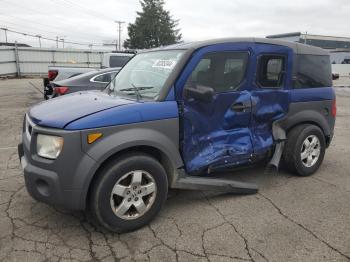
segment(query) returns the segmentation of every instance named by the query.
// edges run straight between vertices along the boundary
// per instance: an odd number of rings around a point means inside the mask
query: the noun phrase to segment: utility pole
[[[118,24],[119,40],[118,38],[119,45],[118,43],[118,48],[115,49],[120,51],[121,49],[121,30],[122,30],[121,28],[122,24],[126,23],[123,21],[116,21],[114,22]]]
[[[307,44],[307,38],[308,32],[306,30],[305,37],[305,44]]]
[[[64,38],[67,36],[56,36],[56,48],[58,48],[59,47],[58,42],[61,41],[63,42],[63,49],[64,47]]]
[[[5,28],[0,28],[2,31],[3,29],[5,34],[6,44],[8,41],[7,34],[7,30],[9,29]]]
[[[40,49],[41,47],[41,37],[43,36],[39,35],[34,35],[37,37],[38,37],[39,43]]]
[[[64,40],[65,40],[64,37],[60,38],[61,42],[62,40],[62,45],[64,49]]]

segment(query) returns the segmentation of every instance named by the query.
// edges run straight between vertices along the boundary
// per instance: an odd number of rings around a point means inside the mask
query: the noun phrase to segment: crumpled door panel
[[[254,147],[254,154],[261,154],[265,152],[274,145],[274,141],[272,131],[272,125],[274,121],[280,119],[286,115],[288,111],[289,99],[289,94],[288,90],[279,90],[268,89],[264,90],[252,91],[252,104],[253,102],[252,121],[253,134],[252,138]]]
[[[246,91],[241,92],[225,93],[216,95],[212,103],[204,103],[193,100],[185,101],[183,124],[184,130],[184,134],[182,146],[182,151],[187,173],[199,172],[209,167],[237,164],[242,164],[249,161],[250,155],[253,151],[251,136],[251,132],[249,128],[250,120],[250,112],[235,112],[231,110],[232,103],[250,100],[250,93]]]

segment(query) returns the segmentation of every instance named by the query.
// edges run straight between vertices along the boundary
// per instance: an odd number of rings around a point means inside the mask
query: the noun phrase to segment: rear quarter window
[[[309,88],[328,87],[332,86],[332,74],[330,60],[329,56],[307,55],[297,55],[297,59],[296,63],[294,84],[294,88]]]

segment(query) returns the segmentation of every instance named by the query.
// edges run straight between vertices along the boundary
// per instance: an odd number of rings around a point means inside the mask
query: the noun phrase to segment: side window
[[[103,74],[98,76],[93,79],[94,82],[100,82],[109,83],[113,77],[110,77],[112,76],[110,75],[114,73],[115,76],[115,73],[113,72],[111,73],[107,73]]]
[[[297,55],[296,71],[295,73],[294,88],[311,88],[324,87],[328,87],[332,86],[332,74],[330,60],[329,56],[307,55]]]
[[[115,78],[115,77],[117,74],[117,72],[113,72],[111,73],[110,74],[110,81]]]
[[[286,60],[284,56],[268,55],[263,55],[259,58],[258,67],[258,73],[257,77],[258,77],[257,81],[260,87],[263,88],[279,88],[283,86],[285,75]]]
[[[237,90],[244,79],[246,69],[249,56],[248,52],[216,52],[214,53],[209,53],[204,56],[197,65],[196,67],[187,81],[186,86],[196,87],[197,86],[205,86],[213,88],[216,93],[226,92],[231,91]]]
[[[131,56],[112,56],[114,55],[110,56],[110,60],[109,61],[110,67],[123,67],[131,58]]]

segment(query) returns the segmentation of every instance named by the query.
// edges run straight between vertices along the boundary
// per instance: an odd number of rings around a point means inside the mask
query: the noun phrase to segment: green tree
[[[147,49],[176,43],[180,41],[182,37],[179,29],[177,29],[178,21],[173,19],[169,12],[164,9],[164,0],[141,0],[140,3],[142,7],[142,12],[137,12],[137,16],[135,22],[128,25],[128,39],[124,41],[124,47],[131,49]]]

